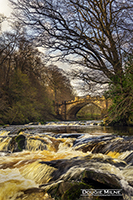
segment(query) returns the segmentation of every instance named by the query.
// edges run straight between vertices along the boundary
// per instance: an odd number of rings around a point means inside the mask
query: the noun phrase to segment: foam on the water
[[[17,168],[12,169],[6,168],[8,169],[1,169],[0,172],[0,200],[5,200],[12,199],[12,200],[16,199],[16,197],[22,193],[23,193],[22,191],[27,189],[30,188],[34,187],[38,187],[38,185],[33,180],[29,179],[25,179],[24,176],[22,176],[20,172]]]
[[[70,165],[64,174],[57,173],[61,175],[60,180],[74,180],[75,177],[79,177],[85,169],[91,170],[96,173],[107,175],[107,177],[114,180],[116,179],[124,190],[130,191],[131,197],[133,194],[133,188],[132,190],[133,182],[133,153],[131,143],[129,138],[115,136],[105,132],[101,133],[97,131],[90,133],[56,134],[48,132],[43,132],[43,128],[39,133],[37,128],[36,135],[34,130],[27,131],[22,130],[15,135],[9,133],[11,132],[6,130],[0,131],[0,200],[23,200],[46,199],[52,199],[49,195],[39,188],[40,185],[47,184],[52,180],[52,176],[59,170],[58,161]],[[62,122],[64,124],[50,123],[45,126],[80,126],[80,124],[76,122],[68,122],[70,123]],[[24,139],[24,145],[22,151],[19,152],[17,137],[23,137]],[[84,167],[81,165],[83,160]],[[86,122],[85,126],[88,126]],[[35,188],[36,192],[33,192]]]

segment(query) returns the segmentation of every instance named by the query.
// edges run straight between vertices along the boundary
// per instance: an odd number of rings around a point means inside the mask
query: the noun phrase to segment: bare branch
[[[52,50],[52,54],[49,55],[51,59],[55,58],[66,62],[78,64],[89,69],[93,69],[97,74],[98,70],[108,80],[113,80],[115,84],[117,81],[116,76],[118,76],[120,81],[124,75],[123,66],[123,53],[131,54],[132,50],[132,43],[133,39],[131,34],[133,30],[132,26],[129,24],[133,24],[133,18],[132,14],[133,8],[133,4],[132,0],[128,0],[128,2],[120,0],[75,0],[30,0],[10,0],[14,8],[14,15],[16,19],[27,25],[32,38],[36,39],[38,45],[42,46],[48,50]],[[95,77],[85,76],[83,75],[83,80],[86,77],[91,80],[96,81]]]

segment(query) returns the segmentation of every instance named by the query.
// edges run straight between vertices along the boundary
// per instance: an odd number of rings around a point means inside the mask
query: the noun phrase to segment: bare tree
[[[123,57],[124,53],[130,54],[132,50],[133,39],[132,35],[133,27],[133,0],[124,1],[122,0],[9,0],[12,4],[14,8],[14,16],[20,21],[29,27],[28,29],[38,40],[38,44],[50,50],[50,56],[62,60],[67,61],[71,63],[80,65],[84,67],[85,71],[80,71],[79,76],[84,80],[92,81],[98,83],[107,83],[111,80],[115,84],[119,83],[122,84],[122,79],[124,75],[123,62],[124,62]]]
[[[55,102],[59,102],[67,100],[71,100],[73,97],[74,99],[74,97],[71,84],[70,85],[70,81],[67,77],[64,71],[65,70],[63,70],[59,68],[55,65],[51,65],[47,67],[45,67],[44,80],[46,85],[47,83],[47,85],[50,89],[51,90],[53,91],[53,99]]]

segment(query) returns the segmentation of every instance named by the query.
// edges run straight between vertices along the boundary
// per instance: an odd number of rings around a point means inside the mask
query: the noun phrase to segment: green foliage
[[[8,92],[9,107],[8,108],[4,114],[4,118],[9,124],[16,123],[23,123],[28,122],[30,117],[35,115],[34,101],[36,93],[35,89],[31,86],[27,75],[22,73],[20,70],[17,70],[11,78],[11,81],[7,92]]]
[[[12,124],[13,122],[18,123],[22,122],[20,123],[28,122],[32,115],[33,117],[36,115],[34,106],[35,102],[34,103],[36,92],[35,88],[31,88],[33,87],[31,86],[27,75],[22,73],[20,70],[17,70],[11,78],[11,81],[8,89],[8,93],[9,105],[8,109],[5,114],[5,118],[8,119],[9,124]]]
[[[113,102],[113,103],[109,110],[109,114],[108,123],[111,125],[133,125],[133,59],[131,56],[127,61],[126,63],[124,76],[123,77],[121,81],[119,81],[119,83],[110,85],[110,90],[105,94],[114,101]],[[119,77],[116,79],[119,80]]]
[[[8,97],[8,104],[5,110],[2,112],[3,114],[2,120],[6,123],[13,124],[22,124],[27,123],[31,121],[43,121],[49,117],[47,117],[48,113],[52,113],[53,112],[51,108],[51,104],[47,98],[45,97],[46,93],[42,93],[38,99],[38,95],[37,88],[33,87],[27,74],[23,74],[18,68],[11,77],[10,84],[7,91]],[[42,90],[44,91],[44,87]]]

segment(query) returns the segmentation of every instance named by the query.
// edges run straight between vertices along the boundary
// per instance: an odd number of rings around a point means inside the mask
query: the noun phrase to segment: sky
[[[5,14],[7,16],[9,16],[11,11],[11,9],[10,9],[8,0],[0,0],[0,6],[1,4],[0,9],[0,13]]]
[[[6,17],[10,17],[11,12],[11,8],[9,6],[9,1],[7,0],[0,0],[0,14],[4,14]],[[7,30],[9,27],[7,23],[8,22],[4,22],[2,25],[2,30]]]

